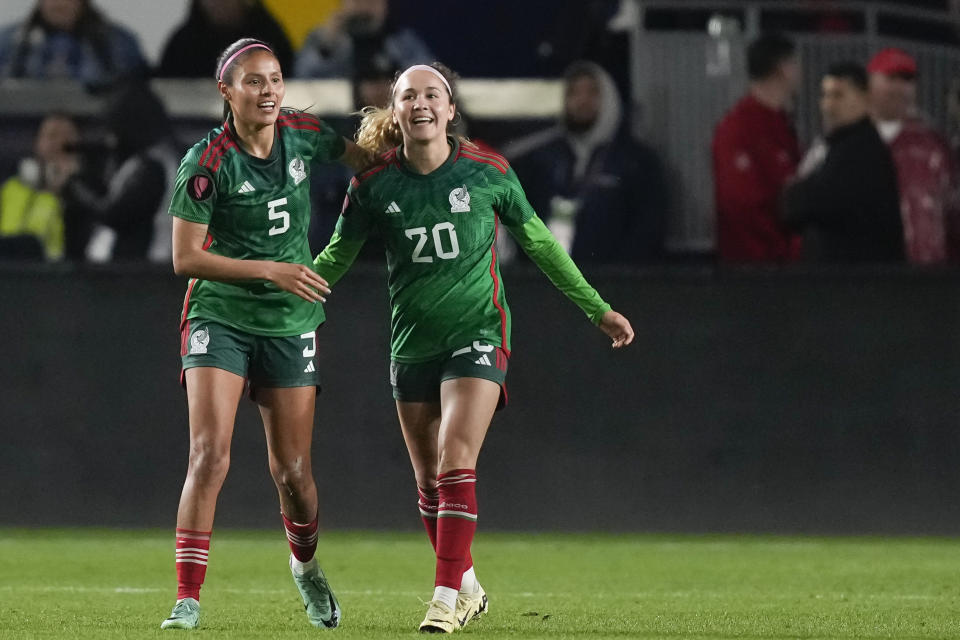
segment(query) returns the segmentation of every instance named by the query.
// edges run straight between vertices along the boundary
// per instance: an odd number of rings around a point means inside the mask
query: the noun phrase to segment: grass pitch
[[[492,612],[461,632],[480,638],[960,638],[960,541],[941,539],[813,538],[714,536],[502,534],[480,533],[473,547],[478,575],[490,597]],[[333,632],[309,627],[286,565],[287,549],[282,531],[214,531],[209,568],[202,595],[203,617],[199,631],[159,631],[159,624],[168,614],[175,597],[172,531],[102,530],[0,530],[0,638],[169,638],[192,634],[201,639],[234,638],[412,638],[426,608],[419,603],[432,595],[433,555],[423,534],[322,533],[319,557],[345,612],[341,627]]]

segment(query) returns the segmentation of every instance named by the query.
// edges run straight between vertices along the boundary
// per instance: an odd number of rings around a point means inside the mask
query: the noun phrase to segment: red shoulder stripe
[[[493,282],[493,286],[492,301],[499,313],[501,325],[501,338],[504,352],[509,356],[509,352],[507,349],[507,320],[506,313],[502,305],[499,303],[498,296],[500,288],[500,284],[496,268],[497,264],[496,241],[499,230],[499,216],[495,210],[495,227],[494,242],[491,243],[491,253],[490,272]]]
[[[311,116],[282,116],[277,119],[277,123],[284,124],[296,123],[309,124],[316,126],[320,126],[321,122],[318,118]]]
[[[323,130],[315,126],[310,126],[307,122],[299,123],[294,123],[282,122],[278,123],[280,127],[284,127],[292,129],[301,130],[309,130],[319,132]]]
[[[301,113],[287,113],[281,114],[278,118],[278,120],[311,120],[315,122],[320,122],[320,119],[312,114],[300,112]]]
[[[498,169],[501,173],[506,174],[507,172],[507,167],[490,158],[485,158],[474,155],[461,149],[460,153],[457,157],[464,157],[479,162],[493,166]]]
[[[215,163],[211,169],[214,173],[218,170],[223,158],[229,150],[238,148],[231,140],[224,148],[221,152],[217,154]]]
[[[393,163],[385,163],[376,166],[370,169],[356,177],[357,181],[357,187],[361,183],[365,181],[370,178],[377,173],[389,167]]]
[[[235,143],[231,140],[226,140],[219,149],[215,150],[206,160],[204,166],[214,172],[218,170],[223,158],[229,150],[237,148]]]
[[[478,157],[488,159],[497,163],[505,168],[509,168],[509,163],[504,156],[493,152],[487,152],[477,149],[467,149],[466,151]]]
[[[375,166],[358,175],[354,178],[356,181],[354,188],[358,187],[360,183],[368,179],[377,173],[393,165],[398,163],[396,157],[396,150],[393,149],[379,156],[383,163]]]
[[[509,164],[505,157],[497,152],[491,151],[486,151],[480,148],[466,147],[466,150],[480,156],[490,157],[490,158],[498,160],[504,164],[510,165]]]
[[[198,164],[203,165],[206,157],[213,149],[221,144],[223,138],[226,134],[226,130],[224,130],[209,143],[204,151],[201,155]]]

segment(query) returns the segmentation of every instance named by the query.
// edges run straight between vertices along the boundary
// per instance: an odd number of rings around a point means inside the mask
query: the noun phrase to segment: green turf
[[[491,613],[462,632],[480,638],[960,638],[960,541],[942,539],[814,538],[711,536],[480,534],[474,545],[478,574],[491,599]],[[172,607],[175,589],[171,532],[100,530],[0,530],[0,638],[167,638],[193,634],[200,638],[299,638],[329,634],[339,638],[413,638],[432,589],[432,554],[423,534],[329,533],[321,536],[321,562],[344,608],[344,621],[336,632],[309,628],[286,564],[287,551],[282,532],[215,531],[208,578],[202,594],[203,616],[199,631],[159,631],[159,624]]]

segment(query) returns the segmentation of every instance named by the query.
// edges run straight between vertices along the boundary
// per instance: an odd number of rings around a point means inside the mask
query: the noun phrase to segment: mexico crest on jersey
[[[190,354],[206,354],[210,338],[207,328],[200,328],[193,333],[190,339]]]
[[[470,212],[470,196],[465,184],[452,190],[449,195],[449,201],[451,205],[451,212],[455,213],[460,212]]]
[[[298,184],[306,178],[307,176],[303,160],[298,155],[290,162],[288,169],[296,184]]]

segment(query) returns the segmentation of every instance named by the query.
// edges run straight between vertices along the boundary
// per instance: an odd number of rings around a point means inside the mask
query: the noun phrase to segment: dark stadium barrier
[[[539,273],[516,267],[503,270],[515,322],[509,408],[495,417],[478,470],[482,530],[744,531],[830,533],[957,533],[960,529],[958,418],[960,414],[960,273],[723,271],[701,268],[660,269],[629,273],[587,270],[592,282],[637,328],[636,344],[618,353]],[[168,273],[144,268],[85,270],[0,268],[0,334],[3,338],[0,469],[2,525],[173,526],[187,455],[186,403],[178,381],[178,314],[186,283]],[[378,265],[358,265],[333,292],[319,346],[325,388],[319,399],[314,454],[325,528],[417,529],[416,493],[390,395],[387,372],[388,310],[384,272]],[[267,469],[263,432],[255,407],[245,400],[238,414],[230,473],[219,504],[217,526],[279,527],[276,497]]]

